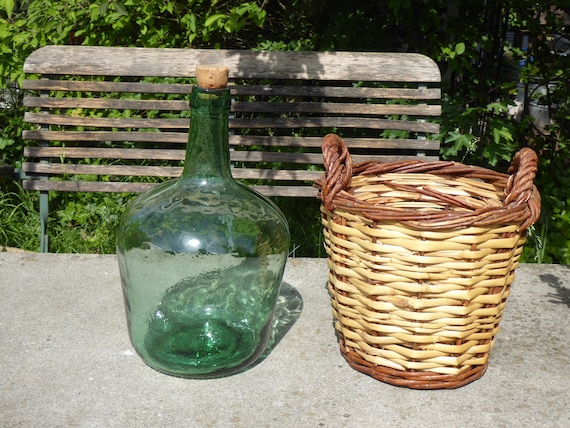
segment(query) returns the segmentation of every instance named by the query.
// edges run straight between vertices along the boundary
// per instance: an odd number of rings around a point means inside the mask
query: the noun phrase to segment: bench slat
[[[42,180],[26,180],[23,184],[24,189],[28,190],[45,191],[93,192],[122,193],[140,193],[149,190],[157,185],[153,183],[113,182],[100,182]],[[255,185],[250,187],[267,196],[302,197],[311,198],[315,198],[317,194],[317,190],[313,187],[297,186],[267,186]]]
[[[98,109],[135,110],[185,111],[189,109],[188,101],[176,100],[136,100],[109,98],[57,98],[35,97],[25,97],[23,103],[25,107],[36,108],[64,108],[73,109],[77,108]]]
[[[292,86],[270,85],[251,85],[236,85],[230,87],[232,95],[241,96],[284,96],[307,97],[344,98],[360,98],[365,99],[369,98],[382,99],[432,100],[438,100],[442,97],[440,88],[397,88],[338,86],[308,86],[304,85]]]
[[[22,137],[27,140],[71,142],[123,142],[128,141],[133,142],[187,144],[188,133],[180,132],[93,131],[47,131],[41,130],[35,131],[25,130]],[[229,135],[229,142],[231,146],[252,146],[321,148],[322,137],[269,136],[239,135]],[[349,148],[362,148],[374,150],[379,149],[409,149],[438,151],[439,147],[439,142],[435,140],[423,139],[410,139],[364,138],[349,138],[343,139]]]
[[[402,99],[417,100],[438,100],[442,97],[440,88],[394,88],[331,86],[316,86],[298,85],[294,86],[274,85],[257,85],[247,84],[233,85],[229,84],[230,92],[235,96],[284,96],[307,97],[348,98]],[[39,80],[24,80],[23,85],[24,90],[47,91],[62,91],[106,93],[134,93],[180,95],[190,95],[193,85],[187,84],[94,81],[56,80],[41,79]]]
[[[137,48],[65,45],[67,46],[47,46],[34,51],[25,61],[24,72],[58,75],[78,74],[83,75],[119,76],[194,77],[196,65],[205,64],[223,64],[229,68],[231,78],[292,79],[412,82],[440,82],[440,72],[436,63],[428,57],[413,53],[341,52],[279,52],[196,49]]]
[[[267,102],[237,102],[232,104],[232,111],[237,112],[285,113],[329,113],[346,114],[369,115],[404,115],[427,116],[438,116],[441,111],[441,107],[437,105],[423,105],[379,104],[347,103],[339,103],[293,102],[289,103]]]
[[[185,156],[185,150],[179,149],[148,149],[114,148],[64,147],[32,147],[26,146],[24,150],[24,156],[28,158],[47,159],[51,158],[68,159],[97,159],[175,161],[183,161]],[[265,162],[318,165],[323,163],[322,153],[299,153],[259,151],[244,151],[232,150],[230,154],[230,160],[234,162]],[[360,156],[355,154],[351,157],[356,162],[375,159],[387,161],[398,156],[365,154]]]
[[[228,126],[232,129],[257,128],[286,128],[290,129],[309,128],[358,128],[404,130],[412,132],[431,133],[437,133],[439,129],[439,124],[417,121],[393,120],[374,118],[344,117],[302,117],[292,118],[242,118],[230,119]],[[189,129],[189,123],[188,119],[156,119],[134,118],[100,118],[69,116],[62,116],[53,114],[25,112],[25,121],[34,123],[48,125],[74,126],[100,128],[130,128],[141,129],[145,128],[162,129]]]
[[[400,120],[392,120],[376,118],[344,117],[290,117],[286,118],[253,118],[249,119],[237,118],[230,121],[230,128],[236,129],[251,128],[285,128],[289,129],[306,128],[357,128],[383,130],[403,130],[411,132],[430,133],[437,133],[439,130],[439,125],[431,122]]]
[[[189,129],[189,119],[156,119],[134,118],[100,118],[69,116],[64,116],[55,114],[26,112],[24,116],[24,121],[44,125],[57,125],[68,126],[114,128],[127,128],[146,129],[150,128],[171,129]]]
[[[53,131],[39,130],[37,131],[23,130],[23,138],[27,140],[43,141],[78,142],[124,142],[128,141],[132,142],[163,143],[186,144],[188,139],[188,132],[160,132],[120,131]]]
[[[180,175],[182,171],[183,167],[176,167],[143,165],[93,165],[66,163],[48,163],[24,162],[21,169],[26,173],[31,175],[36,174],[61,175],[64,174],[73,175],[77,174],[86,175],[103,175],[126,176],[140,176],[142,175],[150,177],[176,177]]]
[[[26,146],[24,149],[24,156],[28,158],[48,159],[49,158],[74,159],[83,159],[87,158],[98,159],[147,160],[184,161],[185,149],[144,149],[122,148],[71,147],[34,147]]]
[[[266,113],[325,113],[371,115],[404,115],[427,116],[438,116],[441,111],[441,106],[424,104],[414,105],[385,104],[342,103],[310,102],[234,102],[231,107],[231,112],[244,112],[249,113],[253,112]],[[77,108],[100,109],[137,110],[182,111],[189,110],[188,101],[166,100],[137,100],[93,98],[62,98],[24,97],[24,107],[51,108],[65,108],[72,109]]]
[[[182,172],[183,167],[152,166],[130,165],[91,165],[64,163],[63,164],[49,163],[42,163],[24,162],[21,169],[28,174],[37,174],[60,175],[64,174],[73,175],[79,174],[84,175],[143,176],[156,177],[178,177]],[[248,169],[242,168],[232,168],[232,174],[234,178],[255,180],[262,179],[267,180],[290,181],[313,181],[322,175],[322,172],[317,171],[297,170]]]
[[[434,151],[439,151],[439,143],[437,140],[410,138],[369,138],[365,137],[353,138],[348,137],[343,139],[349,148],[360,149],[370,149],[371,151],[381,149],[413,149],[423,151],[429,150]],[[280,147],[288,147],[295,148],[299,147],[320,149],[322,144],[322,136],[315,137],[277,136],[232,135],[229,135],[230,145]]]
[[[23,89],[31,91],[62,91],[87,92],[130,93],[163,94],[171,94],[190,95],[193,85],[191,84],[169,83],[121,82],[116,82],[97,80],[92,81],[86,80],[74,80],[44,79],[32,80],[26,79],[23,83]]]

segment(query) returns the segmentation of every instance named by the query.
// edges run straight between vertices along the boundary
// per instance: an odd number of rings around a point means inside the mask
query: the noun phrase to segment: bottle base
[[[179,377],[192,378],[209,378],[226,376],[243,370],[257,360],[265,348],[268,340],[260,341],[258,334],[246,327],[229,323],[225,320],[209,319],[202,322],[197,321],[190,325],[186,323],[182,324],[170,323],[166,331],[162,323],[150,324],[145,341],[145,355],[141,355],[146,363],[153,368],[163,373]],[[269,332],[267,327],[262,330],[262,337],[267,337]]]

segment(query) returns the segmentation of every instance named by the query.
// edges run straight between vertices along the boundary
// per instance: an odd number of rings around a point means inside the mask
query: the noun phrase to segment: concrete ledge
[[[399,388],[379,382],[350,368],[340,354],[334,333],[328,293],[325,288],[327,272],[325,259],[290,259],[286,272],[272,348],[257,365],[242,373],[222,379],[206,380],[187,380],[166,376],[147,367],[133,351],[127,333],[116,256],[25,253],[3,252],[0,258],[0,426],[133,427],[161,426],[178,427],[373,427],[388,426],[447,427],[565,427],[570,426],[570,321],[570,268],[556,265],[520,265],[487,372],[480,380],[456,390],[421,391]]]

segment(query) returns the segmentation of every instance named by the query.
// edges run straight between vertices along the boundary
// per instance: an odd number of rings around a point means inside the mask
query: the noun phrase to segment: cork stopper
[[[196,75],[198,86],[204,89],[223,89],[227,86],[229,69],[227,67],[214,65],[200,65],[196,67]]]

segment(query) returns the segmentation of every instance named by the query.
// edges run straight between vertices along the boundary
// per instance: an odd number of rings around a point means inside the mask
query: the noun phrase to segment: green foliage
[[[4,108],[0,108],[0,165],[16,163],[16,166],[19,166],[20,160],[19,154],[23,152],[23,143],[20,137],[24,128],[23,119],[24,114],[21,97],[16,86],[10,84],[5,90],[4,102],[7,106]]]
[[[24,249],[37,250],[39,247],[39,237],[40,223],[39,216],[35,207],[38,197],[34,192],[26,192],[17,184],[9,186],[4,183],[0,182],[0,251],[2,247],[14,247]]]
[[[11,16],[12,15],[15,4],[15,0],[3,0],[3,5],[7,16]]]
[[[280,207],[289,224],[291,239],[290,257],[325,257],[324,243],[322,231],[320,208],[320,201],[316,199],[301,198],[297,199],[282,197],[276,197],[272,200]]]
[[[570,148],[565,144],[558,156],[547,156],[541,158],[541,168],[551,173],[539,175],[537,182],[542,198],[542,216],[529,235],[524,255],[526,260],[541,263],[557,263],[570,264],[570,167]]]
[[[63,208],[52,213],[48,222],[48,227],[50,239],[50,252],[102,253],[115,253],[115,234],[119,219],[130,196],[111,194],[93,194],[85,193],[77,195],[73,195],[72,199],[63,204]],[[58,195],[66,198],[72,195]]]
[[[115,233],[119,218],[123,211],[126,201],[132,196],[126,195],[78,193],[68,195],[63,193],[51,195],[50,202],[51,211],[48,226],[50,241],[50,252],[100,253],[115,253]],[[38,193],[26,191],[18,184],[0,182],[0,247],[14,247],[31,251],[39,250],[40,216],[38,210]]]
[[[443,111],[439,135],[442,157],[505,171],[514,153],[523,146],[531,146],[539,153],[540,163],[537,181],[543,200],[541,219],[530,233],[523,257],[524,261],[570,263],[570,158],[570,55],[556,54],[558,38],[569,39],[570,19],[545,0],[507,0],[500,2],[482,2],[478,0],[387,0],[355,3],[342,0],[293,0],[278,2],[179,0],[99,0],[92,2],[85,0],[30,0],[23,2],[0,0],[0,86],[9,90],[9,108],[0,109],[0,162],[18,165],[22,160],[22,128],[21,91],[11,83],[21,81],[23,60],[34,50],[46,44],[73,44],[166,47],[213,47],[274,50],[303,50],[404,51],[425,53],[437,62],[443,74]],[[59,213],[51,219],[50,228],[58,228],[62,241],[67,230],[77,229],[73,251],[114,251],[111,247],[95,243],[97,226],[111,234],[112,220],[107,224],[105,218],[117,214],[112,201],[84,195],[51,196],[52,211]],[[284,200],[278,200],[290,220],[298,255],[321,254],[320,228],[317,209],[309,204],[305,216]],[[21,208],[35,218],[31,210],[36,202],[27,193],[2,183],[4,208],[0,214],[13,218]],[[91,232],[77,233],[79,219],[92,225]],[[547,121],[540,123],[536,111],[544,112]],[[118,196],[118,204],[125,202]]]
[[[31,0],[22,3],[19,8],[14,7],[14,0],[4,0],[4,15],[0,11],[0,39],[4,40],[0,48],[0,75],[4,77],[2,84],[8,82],[21,82],[23,75],[22,65],[24,60],[33,50],[48,44],[74,44],[118,46],[167,47],[212,47],[228,46],[239,47],[241,43],[238,33],[252,31],[263,25],[267,12],[255,2],[228,1],[180,0],[153,1],[145,0],[102,0],[94,2],[86,0]]]

